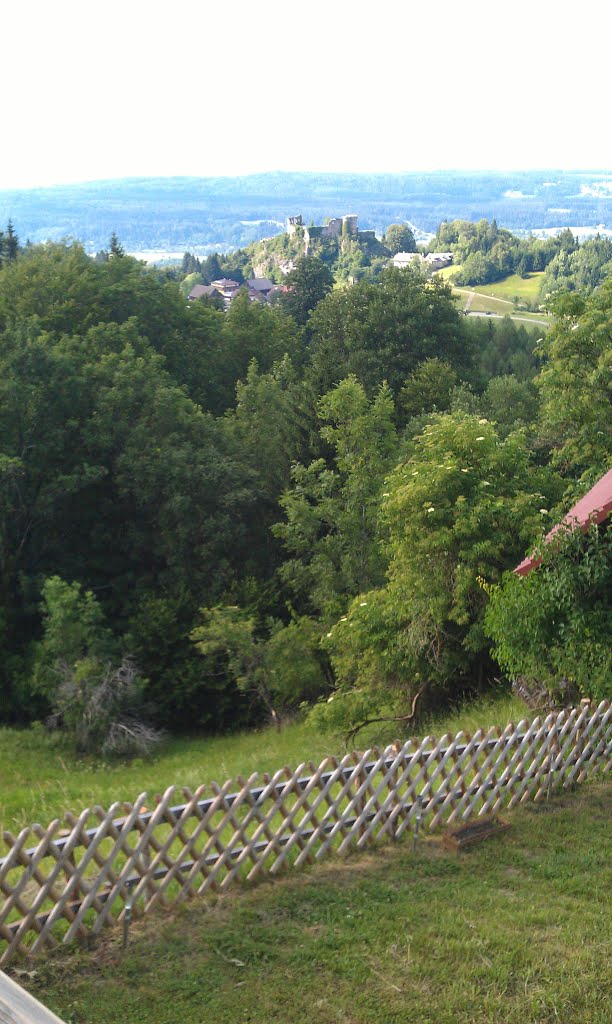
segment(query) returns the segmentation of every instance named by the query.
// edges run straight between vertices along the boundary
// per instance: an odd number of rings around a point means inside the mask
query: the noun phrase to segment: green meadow
[[[106,808],[116,801],[133,801],[144,791],[151,797],[173,785],[193,789],[212,780],[222,783],[227,779],[256,772],[272,772],[286,765],[293,768],[305,762],[320,763],[327,755],[346,753],[343,736],[324,732],[307,721],[296,721],[288,724],[279,732],[272,728],[215,737],[174,737],[166,740],[151,759],[107,763],[91,757],[79,757],[56,735],[47,735],[40,726],[24,730],[0,728],[0,762],[3,767],[0,795],[0,827],[14,832],[34,822],[44,825],[68,811],[78,813],[86,807],[100,806]],[[437,736],[463,728],[469,731],[527,717],[525,706],[518,700],[502,693],[441,717],[425,721],[419,731]],[[374,745],[383,745],[403,736],[397,724],[371,726],[359,734],[357,741],[361,749]]]
[[[423,834],[414,848],[410,836],[280,876],[156,911],[132,923],[127,949],[118,928],[83,946],[62,947],[44,958],[13,962],[8,971],[69,1024],[209,1024],[282,1022],[286,1024],[397,1024],[414,1021],[435,1024],[607,1024],[612,990],[605,964],[612,933],[607,904],[610,889],[612,786],[599,780],[502,814],[510,829],[461,853],[446,850],[439,834]],[[173,784],[189,786],[311,761],[346,751],[342,737],[297,720],[277,732],[271,728],[230,736],[168,739],[152,760],[109,764],[90,758],[76,759],[68,747],[39,729],[0,729],[0,756],[3,765],[2,824],[14,831],[34,820],[44,823],[68,810],[132,799],[144,790],[153,795]],[[504,692],[441,717],[420,722],[419,736],[452,734],[529,717],[523,704]],[[359,735],[360,748],[406,738],[392,725],[377,725]]]
[[[508,316],[517,321],[524,319],[528,321],[535,320],[547,326],[549,319],[548,315],[539,311],[532,311],[525,307],[538,302],[539,291],[543,272],[534,272],[523,278],[514,274],[492,284],[458,287],[453,285],[453,294],[460,309],[475,313],[488,313],[498,316]],[[450,266],[438,272],[447,282],[452,284],[453,274],[459,270],[460,266]]]
[[[537,302],[544,272],[532,272],[524,278],[516,274],[512,274],[500,281],[485,285],[477,285],[476,289],[478,293],[488,295],[497,299],[513,302],[516,296],[520,303],[530,302]]]
[[[422,838],[414,851],[410,839],[314,865],[304,871],[157,912],[132,924],[128,947],[123,950],[120,930],[109,931],[91,948],[62,948],[44,960],[25,965],[16,978],[70,1024],[237,1024],[303,1024],[486,1024],[609,1024],[612,993],[609,956],[612,940],[612,919],[609,912],[612,794],[610,783],[595,782],[507,813],[510,829],[460,853],[448,851],[437,836]]]

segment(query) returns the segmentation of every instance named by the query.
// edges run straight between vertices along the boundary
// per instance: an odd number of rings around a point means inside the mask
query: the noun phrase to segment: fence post
[[[418,795],[415,800],[415,804],[416,808],[414,829],[413,836],[413,853],[416,852],[418,839],[419,839],[420,828],[422,820],[422,799],[420,795]]]
[[[129,927],[132,916],[132,894],[130,889],[128,889],[123,914],[123,935],[122,948],[124,951],[127,947],[129,939]]]
[[[387,817],[390,818],[392,813],[392,809],[396,807],[400,808],[399,812],[396,816],[396,823],[394,828],[389,830],[389,834],[392,839],[397,839],[397,827],[402,818],[401,801],[399,790],[399,781],[401,777],[401,766],[397,765],[389,777],[389,788],[392,796],[391,807],[390,811]],[[398,738],[391,744],[390,749],[392,756],[395,760],[403,748],[403,746]]]
[[[357,817],[362,816],[366,804],[366,800],[364,796],[360,796],[355,798],[355,809]],[[366,773],[362,767],[357,774],[355,778],[355,786],[357,793],[366,777]],[[365,834],[367,827],[366,823],[362,822],[359,827],[358,832],[359,839]],[[359,764],[361,757],[358,752],[354,751],[352,755],[355,765]]]
[[[578,727],[573,754],[574,765],[578,766],[586,747],[588,743],[588,732],[583,721]],[[582,715],[586,710],[591,711],[593,707],[589,698],[580,700],[580,714]],[[573,789],[577,784],[579,771],[575,770],[572,786]]]

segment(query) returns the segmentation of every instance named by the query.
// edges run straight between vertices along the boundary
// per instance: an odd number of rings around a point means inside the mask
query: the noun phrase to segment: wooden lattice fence
[[[397,839],[423,822],[431,829],[546,796],[556,789],[582,782],[590,772],[612,768],[612,704],[601,702],[504,727],[419,740],[326,759],[317,769],[312,763],[245,778],[199,787],[195,792],[170,787],[150,810],[145,792],[132,805],[116,803],[107,810],[97,807],[52,822],[46,829],[34,824],[15,836],[5,831],[6,854],[0,858],[0,890],[6,898],[0,914],[0,963],[7,963],[16,953],[36,953],[63,942],[98,933],[105,926],[177,901],[265,874],[271,875],[386,838]],[[177,806],[177,792],[184,798]]]

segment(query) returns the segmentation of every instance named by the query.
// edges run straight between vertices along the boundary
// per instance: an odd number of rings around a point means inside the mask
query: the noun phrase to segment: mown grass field
[[[142,791],[152,795],[162,792],[171,785],[195,787],[212,780],[220,783],[239,774],[248,775],[255,771],[274,771],[286,764],[294,768],[306,760],[320,763],[327,755],[345,753],[342,735],[326,733],[304,720],[286,725],[279,734],[272,728],[215,737],[189,737],[167,739],[150,760],[106,763],[90,757],[78,757],[56,736],[47,736],[41,727],[24,730],[0,728],[0,764],[2,768],[0,791],[0,832],[7,828],[14,832],[34,822],[44,825],[68,811],[79,813],[83,808],[98,805],[106,808],[116,801],[133,801]],[[472,731],[481,726],[506,723],[527,716],[525,705],[503,693],[450,714],[423,723],[419,732],[440,735],[463,728]],[[375,725],[360,733],[357,741],[361,749],[374,744],[384,744],[403,736],[397,724],[387,726]]]
[[[482,294],[469,288],[453,289],[453,294],[459,296],[460,306],[461,309],[467,309],[469,305],[469,312],[489,312],[501,316],[513,316],[516,312],[516,307],[510,302]]]
[[[455,290],[466,292],[475,291],[480,294],[489,296],[507,303],[514,304],[515,297],[519,303],[532,303],[537,301],[544,272],[532,272],[525,279],[514,273],[492,284],[469,286],[461,286]],[[437,272],[444,280],[451,283],[455,274],[461,269],[461,265],[452,265]]]
[[[456,273],[461,269],[461,264],[453,264],[446,267],[441,268],[440,270],[436,271],[436,275],[441,277],[447,283],[453,276]]]
[[[484,285],[453,287],[453,295],[456,299],[460,309],[464,310],[469,299],[469,311],[475,313],[489,313],[499,316],[508,316],[519,321],[524,318],[540,321],[544,327],[549,321],[548,314],[526,310],[526,306],[537,302],[543,272],[533,272],[526,279],[514,274],[492,284]],[[451,266],[438,272],[446,281],[452,282],[452,277],[461,267]]]
[[[510,301],[466,288],[459,289],[455,288],[453,294],[461,310],[467,310],[471,313],[489,313],[502,317],[509,316],[513,321],[530,323],[534,322],[541,323],[543,328],[550,324],[550,316],[544,313],[534,312],[518,307]]]
[[[108,932],[92,949],[64,949],[28,967],[17,979],[70,1024],[237,1024],[303,1024],[545,1024],[609,1024],[612,986],[609,964],[612,924],[609,908],[612,854],[612,785],[598,781],[507,813],[511,829],[459,854],[445,850],[438,836],[424,838],[413,852],[410,840],[386,845],[237,891],[191,902],[172,912],[161,911],[133,924],[128,949],[122,950],[120,932]]]
[[[500,281],[491,284],[474,286],[478,292],[499,299],[513,302],[516,296],[520,302],[537,302],[544,272],[532,272],[525,279],[515,274],[509,276]]]

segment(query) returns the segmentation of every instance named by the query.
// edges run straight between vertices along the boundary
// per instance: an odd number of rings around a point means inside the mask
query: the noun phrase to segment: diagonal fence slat
[[[603,701],[596,707],[585,701],[580,707],[486,731],[424,738],[325,759],[318,767],[311,763],[236,780],[200,786],[195,790],[170,788],[148,809],[144,792],[132,803],[65,814],[66,829],[56,819],[45,829],[36,824],[16,835],[4,832],[5,855],[0,856],[0,963],[98,932],[124,918],[127,905],[139,914],[215,889],[313,863],[333,853],[339,855],[387,838],[398,839],[427,817],[430,829],[551,796],[553,791],[583,782],[591,772],[612,770],[612,703]],[[178,791],[185,802],[174,804]]]

